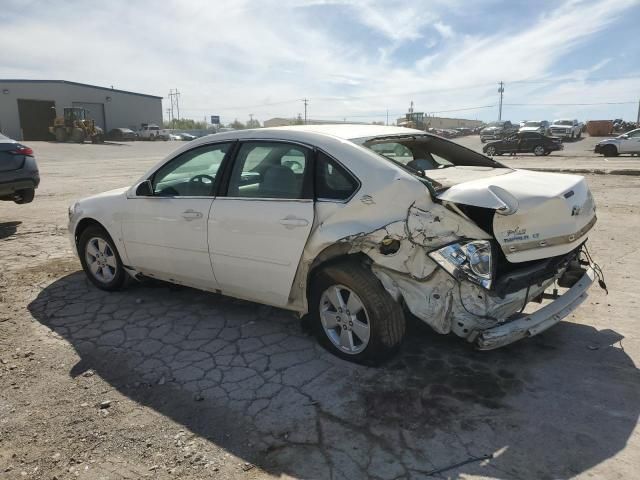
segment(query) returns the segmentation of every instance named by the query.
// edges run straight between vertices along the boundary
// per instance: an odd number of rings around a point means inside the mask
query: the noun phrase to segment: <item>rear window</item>
[[[426,135],[417,135],[413,136],[392,136],[376,138],[355,139],[353,143],[358,143],[370,149],[379,155],[414,173],[424,171],[455,166],[503,167],[497,162],[458,144],[436,136]]]

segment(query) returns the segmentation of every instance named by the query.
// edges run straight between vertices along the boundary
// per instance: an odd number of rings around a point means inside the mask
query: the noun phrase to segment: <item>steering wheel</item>
[[[213,184],[215,180],[214,178],[208,175],[204,174],[198,174],[190,179],[190,182],[196,183],[209,184]],[[204,180],[208,180],[209,181],[204,181]]]

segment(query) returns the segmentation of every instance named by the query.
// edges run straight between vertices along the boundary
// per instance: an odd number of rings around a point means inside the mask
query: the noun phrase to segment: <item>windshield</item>
[[[382,157],[409,172],[419,177],[428,177],[428,171],[438,169],[459,166],[475,166],[495,168],[504,168],[503,165],[479,153],[458,144],[437,136],[416,134],[410,136],[402,135],[375,137],[370,137],[352,140],[355,143],[368,148]]]
[[[489,123],[485,128],[492,127],[500,127],[504,126],[504,122],[491,122],[493,123]]]
[[[541,126],[541,122],[529,121],[531,122],[526,122],[524,126],[527,127],[537,127]]]
[[[566,125],[570,126],[573,125],[573,122],[569,120],[559,120],[554,123],[557,125]]]

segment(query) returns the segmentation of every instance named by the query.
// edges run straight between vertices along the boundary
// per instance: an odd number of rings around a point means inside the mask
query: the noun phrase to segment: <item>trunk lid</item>
[[[10,152],[15,150],[21,145],[11,140],[3,140],[0,136],[0,172],[3,172],[15,170],[22,168],[24,161],[24,155],[16,155]]]
[[[488,171],[478,172],[477,179],[472,179],[467,167],[455,167],[428,172],[428,177],[451,187],[438,195],[439,200],[496,210],[493,220],[493,233],[507,259],[514,263],[536,260],[566,254],[583,242],[596,221],[594,200],[583,176],[495,168],[495,175],[490,175]],[[461,168],[465,172],[454,172]]]

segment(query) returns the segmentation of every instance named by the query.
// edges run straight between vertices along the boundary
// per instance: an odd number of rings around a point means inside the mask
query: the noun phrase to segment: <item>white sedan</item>
[[[596,220],[594,201],[583,177],[515,170],[450,141],[417,130],[369,125],[325,125],[258,129],[220,133],[188,142],[145,174],[134,185],[80,200],[69,208],[71,238],[88,278],[99,288],[110,291],[123,287],[126,278],[150,277],[279,307],[310,317],[320,342],[335,354],[352,361],[374,363],[392,354],[400,345],[405,334],[405,313],[411,313],[441,334],[454,333],[483,349],[492,349],[538,333],[560,321],[581,303],[598,270],[585,253],[585,241]],[[533,312],[525,313],[528,302],[550,296],[555,299]],[[554,284],[563,294],[544,294]]]
[[[640,154],[640,129],[636,129],[615,137],[602,140],[595,145],[594,151],[608,157],[612,157],[621,154]]]

